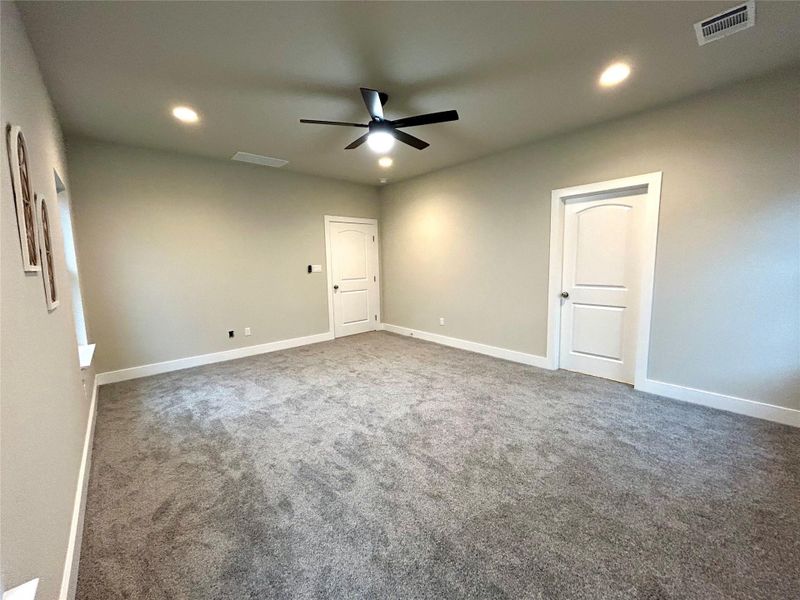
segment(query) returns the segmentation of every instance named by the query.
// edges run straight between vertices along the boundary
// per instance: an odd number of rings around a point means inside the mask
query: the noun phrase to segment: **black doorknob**
[[[567,291],[563,291],[561,294],[561,297],[567,299],[565,298],[569,298],[569,293]]]
[[[333,286],[334,291],[335,290],[338,290],[339,289],[339,285],[337,284]]]

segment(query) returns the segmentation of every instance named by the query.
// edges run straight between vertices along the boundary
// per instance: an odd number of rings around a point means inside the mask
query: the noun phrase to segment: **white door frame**
[[[642,237],[640,299],[636,345],[634,388],[639,389],[646,385],[648,367],[655,264],[662,175],[661,171],[602,182],[553,190],[551,202],[550,253],[548,297],[547,361],[550,369],[558,369],[560,363],[561,303],[565,206],[567,200],[583,197],[589,198],[604,194],[629,191],[646,194],[644,226]]]
[[[378,290],[378,303],[377,312],[378,318],[375,324],[375,329],[379,329],[382,322],[381,301],[381,275],[380,268],[381,264],[380,253],[380,244],[378,220],[371,218],[348,217],[325,215],[324,220],[326,259],[327,292],[329,332],[332,338],[335,337],[333,298],[332,259],[330,225],[335,222],[369,224],[374,224],[376,227],[376,246],[378,269],[377,280]]]

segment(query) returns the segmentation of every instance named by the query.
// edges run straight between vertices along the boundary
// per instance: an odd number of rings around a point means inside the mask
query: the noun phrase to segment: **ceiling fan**
[[[459,120],[457,110],[450,110],[402,118],[395,120],[386,119],[383,112],[383,107],[389,99],[387,94],[376,90],[360,87],[362,98],[371,117],[369,124],[306,119],[300,119],[301,123],[319,124],[367,128],[369,131],[344,148],[353,150],[366,142],[373,151],[380,153],[388,151],[393,145],[395,139],[419,150],[427,148],[430,144],[401,130],[403,128]]]

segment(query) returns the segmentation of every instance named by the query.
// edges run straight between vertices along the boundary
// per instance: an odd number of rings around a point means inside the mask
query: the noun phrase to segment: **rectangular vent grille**
[[[250,153],[242,152],[240,151],[233,155],[232,160],[245,162],[278,168],[285,166],[290,161]]]
[[[748,28],[755,24],[755,5],[754,0],[749,0],[748,2],[725,11],[719,14],[697,23],[694,26],[698,42],[701,46],[712,41],[714,41]]]

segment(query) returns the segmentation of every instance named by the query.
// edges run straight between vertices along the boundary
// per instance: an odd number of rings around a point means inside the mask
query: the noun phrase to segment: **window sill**
[[[95,350],[96,344],[87,344],[85,345],[78,345],[80,367],[82,371],[83,370],[89,368],[91,366]]]

